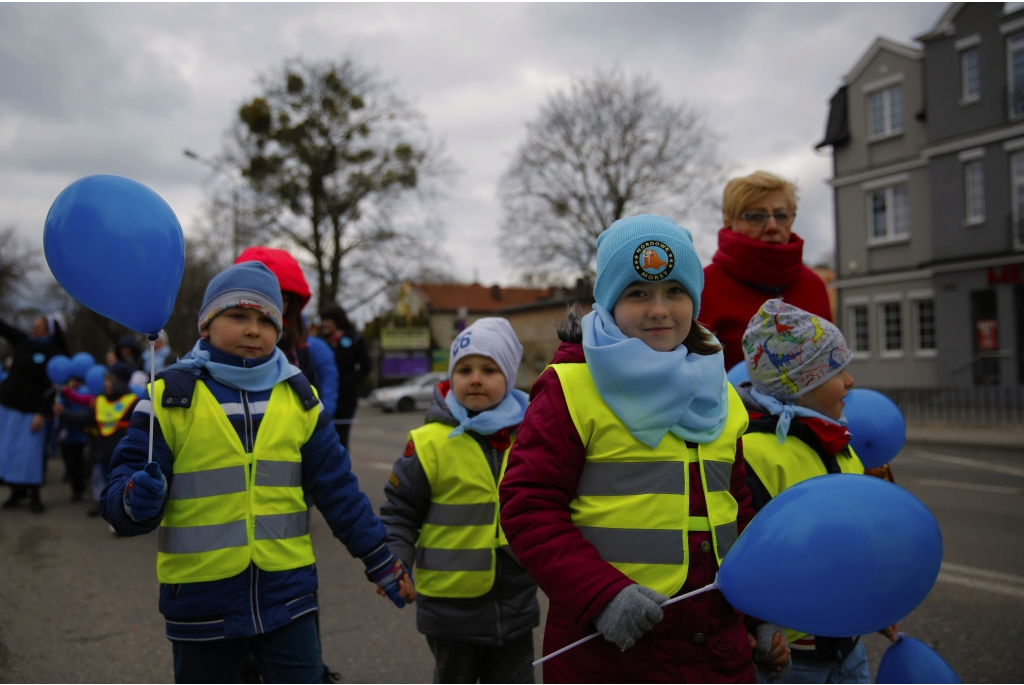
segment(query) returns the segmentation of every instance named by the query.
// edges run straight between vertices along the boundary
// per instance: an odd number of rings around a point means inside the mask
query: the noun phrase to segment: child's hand
[[[748,638],[751,649],[754,654],[754,660],[758,665],[759,669],[775,675],[768,678],[773,679],[780,677],[784,672],[789,670],[789,666],[791,655],[785,636],[780,632],[774,632],[778,627],[768,623],[764,623],[755,627],[756,635],[748,631]],[[773,633],[769,646],[766,638],[769,633]],[[758,647],[759,641],[758,636],[763,646]]]
[[[63,405],[59,403],[55,402],[52,407],[52,410],[55,416],[61,416],[64,409]]]
[[[30,424],[30,431],[34,433],[39,431],[43,426],[45,422],[45,419],[42,414],[33,414]]]
[[[408,573],[403,573],[399,581],[399,594],[402,599],[408,603],[414,603],[417,595],[414,582]],[[377,587],[375,592],[382,597],[387,597],[387,594],[383,588]]]
[[[889,639],[893,642],[897,642],[899,629],[898,624],[894,624],[890,626],[879,631],[878,632],[883,635]]]

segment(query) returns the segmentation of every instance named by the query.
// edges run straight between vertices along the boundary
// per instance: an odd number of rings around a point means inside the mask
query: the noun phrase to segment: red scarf
[[[795,420],[800,421],[812,431],[818,439],[823,449],[829,454],[834,456],[848,445],[850,434],[847,428],[841,425],[813,417],[795,417]]]
[[[721,265],[735,280],[757,286],[772,288],[785,288],[799,279],[803,270],[802,254],[804,242],[796,233],[791,233],[789,243],[783,245],[766,243],[750,238],[728,228],[721,228],[718,237],[718,249],[712,260]]]

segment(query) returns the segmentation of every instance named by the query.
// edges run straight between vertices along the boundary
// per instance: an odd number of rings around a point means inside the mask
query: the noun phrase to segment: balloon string
[[[155,337],[150,335],[150,384],[148,389],[148,393],[151,404],[150,408],[148,451],[148,455],[147,464],[152,462],[153,458],[154,440],[155,408],[152,404],[154,398],[155,380]]]
[[[532,664],[535,666],[555,657],[599,636],[602,634],[598,631],[537,660]],[[715,580],[710,584],[699,589],[668,600],[660,605],[662,608],[690,598],[699,594],[713,590],[718,588],[717,574]]]

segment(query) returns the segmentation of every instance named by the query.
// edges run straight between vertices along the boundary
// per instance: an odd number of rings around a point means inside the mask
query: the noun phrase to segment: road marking
[[[392,470],[393,464],[389,463],[379,462],[363,462],[363,465],[373,468],[383,470]]]
[[[1019,495],[1024,493],[1024,489],[1020,488],[966,483],[933,479],[909,479],[909,482],[919,485],[956,489],[994,494],[1011,495]]]
[[[923,459],[996,472],[1011,475],[1024,477],[1024,468],[1015,467],[992,463],[981,460],[967,458],[933,453],[915,450],[911,453],[915,456]]]
[[[937,580],[946,583],[1013,597],[1024,600],[1024,577],[1011,574],[990,571],[952,563],[943,562]]]

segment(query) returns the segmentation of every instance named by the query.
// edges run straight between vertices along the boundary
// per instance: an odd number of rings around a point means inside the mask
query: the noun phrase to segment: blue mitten
[[[123,499],[125,511],[134,521],[146,521],[157,517],[162,509],[167,492],[167,481],[156,462],[149,462],[143,470],[135,473],[126,486]]]
[[[399,608],[403,608],[407,604],[400,596],[399,581],[403,575],[408,573],[406,566],[392,554],[386,544],[382,545],[363,558],[368,579],[384,590],[388,598]]]

